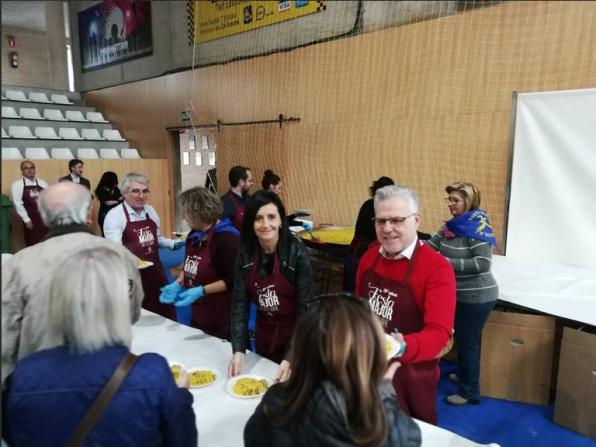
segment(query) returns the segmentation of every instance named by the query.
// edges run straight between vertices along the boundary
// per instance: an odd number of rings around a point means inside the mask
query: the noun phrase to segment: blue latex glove
[[[159,301],[165,304],[172,304],[177,299],[180,294],[185,289],[177,282],[175,281],[165,286],[160,289],[162,293],[160,294]]]
[[[175,240],[174,247],[173,245],[173,250],[178,250],[184,246],[185,246],[185,241],[179,240]]]
[[[178,300],[173,303],[177,306],[187,306],[193,303],[205,295],[204,286],[196,286],[198,287],[191,288],[185,291],[180,294]]]
[[[308,232],[311,232],[313,229],[313,225],[311,223],[302,221],[301,224],[304,229]]]

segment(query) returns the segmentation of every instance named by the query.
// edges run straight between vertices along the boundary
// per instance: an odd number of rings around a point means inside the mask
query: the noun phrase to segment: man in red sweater
[[[387,334],[393,334],[403,344],[399,361],[403,364],[395,375],[393,381],[402,409],[412,416],[429,423],[436,424],[436,402],[437,384],[440,372],[438,367],[439,357],[449,343],[453,331],[456,290],[454,272],[448,261],[442,256],[419,241],[417,235],[420,219],[416,194],[407,188],[393,185],[379,189],[376,193],[374,199],[376,233],[379,244],[370,248],[361,258],[356,277],[356,294],[367,299],[373,311],[379,318]]]

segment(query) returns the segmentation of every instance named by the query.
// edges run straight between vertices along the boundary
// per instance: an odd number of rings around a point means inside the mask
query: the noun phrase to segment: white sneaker
[[[458,384],[460,383],[459,378],[456,373],[451,373],[448,375],[448,379],[452,382]]]

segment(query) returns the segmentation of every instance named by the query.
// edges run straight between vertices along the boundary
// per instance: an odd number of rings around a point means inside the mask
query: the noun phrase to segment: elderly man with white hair
[[[159,256],[159,248],[178,249],[185,245],[184,241],[177,241],[163,237],[160,232],[160,220],[154,208],[146,203],[150,192],[148,179],[141,172],[131,172],[124,177],[120,188],[125,202],[111,209],[106,216],[103,228],[106,239],[122,244],[141,260],[151,262],[150,266],[141,270],[142,281],[145,297],[143,303],[144,308],[170,319],[175,320],[175,307],[171,304],[164,304],[159,301],[160,289],[169,284]]]
[[[402,342],[399,360],[402,365],[395,375],[393,381],[402,409],[411,416],[436,425],[436,399],[439,374],[438,364],[439,358],[449,347],[454,324],[455,302],[455,278],[453,269],[447,260],[419,240],[417,235],[420,219],[417,197],[413,190],[403,187],[392,185],[378,189],[374,195],[375,229],[379,244],[368,249],[361,258],[356,277],[356,294],[367,299],[373,311],[379,318],[387,334],[394,334],[397,339]]]
[[[105,247],[115,251],[122,259],[127,268],[126,275],[128,279],[132,322],[136,322],[140,314],[140,303],[143,297],[142,285],[135,257],[122,246],[93,235],[89,226],[91,222],[91,193],[84,187],[68,181],[50,186],[40,194],[39,203],[40,213],[44,223],[48,228],[48,232],[43,241],[16,253],[2,268],[2,383],[12,371],[17,361],[34,352],[60,345],[62,340],[48,328],[47,319],[49,300],[49,283],[56,268],[83,248],[91,249]],[[85,289],[78,291],[82,294],[87,293]]]

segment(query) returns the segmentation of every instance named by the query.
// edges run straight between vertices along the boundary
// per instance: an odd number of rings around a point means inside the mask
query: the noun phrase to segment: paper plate
[[[154,265],[154,263],[149,261],[146,261],[141,259],[137,259],[137,268],[140,269],[144,269]]]
[[[399,342],[390,335],[389,334],[385,334],[387,357],[388,359],[392,359],[394,357],[399,353],[401,346]]]
[[[168,364],[169,364],[170,370],[172,373],[173,376],[174,374],[174,371],[172,371],[173,367],[179,367],[182,369],[186,370],[185,366],[181,363],[176,361],[169,361]],[[174,380],[176,381],[178,379],[174,376]]]
[[[190,382],[190,388],[205,388],[213,385],[218,382],[221,376],[220,372],[216,369],[210,367],[202,366],[192,367],[187,370],[189,376]],[[206,371],[210,372],[215,375],[215,380],[209,383],[193,385],[193,374],[199,371]]]
[[[226,391],[232,396],[236,398],[243,399],[247,399],[258,398],[265,394],[266,390],[273,385],[272,380],[266,377],[258,375],[251,375],[248,374],[236,376],[229,380],[226,386]],[[253,379],[259,381],[264,380],[267,384],[267,388],[258,394],[250,395],[244,395],[238,394],[234,391],[234,387],[240,379]]]

